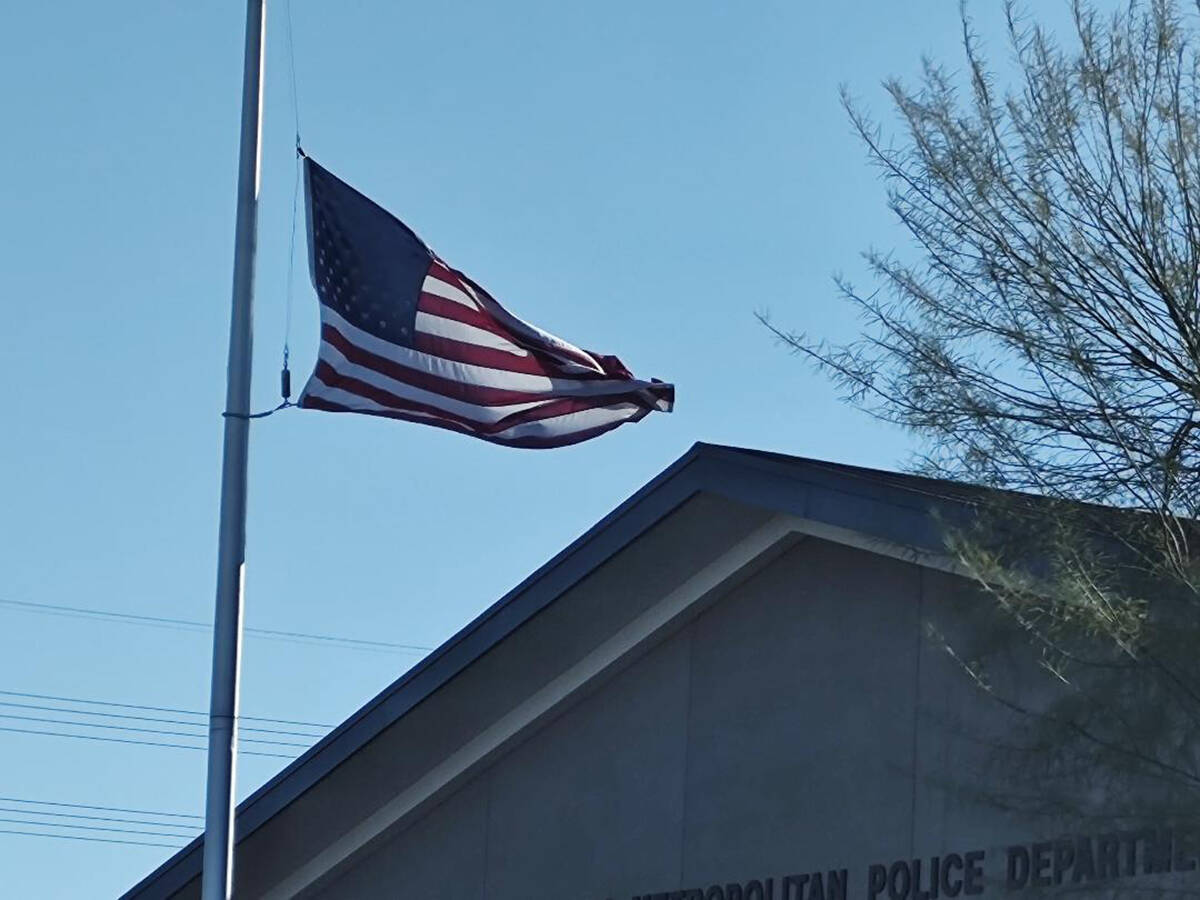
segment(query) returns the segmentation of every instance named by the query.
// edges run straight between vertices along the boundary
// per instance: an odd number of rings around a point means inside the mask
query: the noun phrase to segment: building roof
[[[987,491],[957,483],[754,450],[698,442],[684,455],[361,708],[237,807],[235,835],[239,842],[258,830],[359,750],[548,605],[695,495],[706,493],[771,512],[798,517],[830,532],[854,537],[853,542],[898,548],[915,563],[941,558],[945,523],[963,516]],[[199,836],[123,895],[126,900],[169,897],[201,873],[203,836]]]

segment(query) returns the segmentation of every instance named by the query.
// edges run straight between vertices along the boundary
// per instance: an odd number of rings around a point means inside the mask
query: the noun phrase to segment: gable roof
[[[337,768],[343,762],[556,599],[696,494],[705,492],[771,512],[799,517],[853,543],[898,548],[913,562],[931,561],[941,556],[944,522],[958,519],[989,491],[963,484],[753,450],[697,443],[684,455],[343,722],[329,734],[237,806],[235,840],[242,841]],[[193,840],[122,896],[126,900],[169,897],[201,874],[203,835]]]

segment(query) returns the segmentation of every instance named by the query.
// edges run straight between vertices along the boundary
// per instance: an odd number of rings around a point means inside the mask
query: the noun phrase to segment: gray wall
[[[807,539],[495,763],[418,822],[389,837],[313,896],[324,898],[416,897],[527,900],[534,898],[616,898],[774,877],[776,897],[783,897],[782,875],[848,868],[851,897],[863,897],[868,864],[998,843],[1013,826],[947,794],[937,783],[939,770],[969,768],[972,751],[934,724],[939,710],[977,702],[943,653],[923,637],[922,619],[941,614],[947,594],[964,589],[949,576],[830,543]]]
[[[969,852],[979,853],[976,894],[1004,895],[1007,846],[1020,844],[1051,861],[1056,831],[975,795],[980,787],[1003,794],[1005,773],[995,764],[994,747],[1012,738],[1019,719],[983,697],[945,652],[943,637],[969,658],[977,641],[992,642],[998,630],[988,608],[960,578],[874,554],[808,537],[670,634],[419,813],[399,823],[304,895],[325,900],[415,897],[431,900],[629,900],[806,900],[833,897],[830,872],[846,871],[848,899],[930,900],[927,879],[910,890],[868,892],[872,866],[882,865],[900,889],[920,864],[923,879],[957,853],[951,884],[961,886]],[[369,748],[354,779],[336,773],[292,820],[310,829],[351,809],[374,784],[380,805],[430,761],[454,746],[453,733],[470,734],[670,589],[684,573],[657,571],[651,590],[639,594],[627,585],[658,557],[649,544],[528,624],[501,657],[468,672],[429,700],[405,727],[415,729]],[[257,837],[259,852],[243,854],[242,884],[269,883],[305,857],[301,832],[278,826]],[[1034,701],[1047,682],[1019,637],[997,675],[1009,689]],[[1171,883],[1155,876],[1082,886],[1088,896],[1140,896]],[[744,534],[754,521],[730,520],[732,533]],[[668,531],[659,538],[676,547],[683,532]],[[810,891],[818,871],[825,891]],[[1065,869],[1063,888],[1078,890]],[[804,890],[788,876],[808,876]]]

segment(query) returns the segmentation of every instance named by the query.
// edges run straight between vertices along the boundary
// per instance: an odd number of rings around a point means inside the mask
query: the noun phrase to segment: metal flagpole
[[[233,281],[221,482],[220,521],[211,690],[202,889],[202,900],[228,900],[232,897],[235,774],[242,623],[242,589],[244,560],[252,343],[252,308],[260,166],[261,110],[265,0],[248,0],[247,7]]]

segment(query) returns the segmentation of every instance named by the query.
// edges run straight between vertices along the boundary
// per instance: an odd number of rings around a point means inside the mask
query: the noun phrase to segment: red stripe
[[[488,292],[468,276],[460,272],[454,272],[460,282],[471,287],[479,297],[484,309],[504,327],[515,333],[523,333],[522,327],[532,328],[509,312]],[[536,329],[522,335],[521,345],[531,348],[541,348],[544,352],[572,360],[587,369],[592,369],[595,363],[590,352],[581,349],[575,350],[545,342]],[[497,316],[489,310],[489,305],[494,306],[502,316]],[[513,319],[512,323],[506,322],[504,316]]]
[[[448,267],[444,262],[436,258],[431,263],[427,275],[437,278],[462,289],[463,287],[463,276],[455,270]]]
[[[483,406],[496,406],[550,399],[557,397],[553,390],[525,391],[477,385],[437,375],[409,366],[360,348],[345,337],[331,324],[322,324],[322,340],[334,347],[349,361],[401,382],[471,404]],[[643,402],[632,392],[613,391],[608,393],[589,395],[593,397],[628,397],[633,402]],[[569,379],[582,382],[588,380],[571,377]]]
[[[435,406],[405,398],[352,377],[341,374],[326,361],[319,359],[313,375],[328,387],[346,391],[399,411],[427,414],[462,424],[466,430],[472,430],[480,424],[464,417],[449,413]]]
[[[484,330],[502,337],[516,344],[521,343],[514,335],[485,313],[470,309],[455,301],[427,292],[421,292],[417,307],[418,311],[448,319]]]
[[[322,325],[321,338],[335,348],[352,363],[368,368],[401,382],[449,397],[479,406],[497,406],[541,400],[553,395],[546,391],[522,391],[475,385],[440,376],[399,363],[394,360],[372,353],[353,344],[331,325],[326,323]]]
[[[552,356],[565,357],[588,369],[592,369],[594,355],[584,350],[577,354],[568,348],[544,345],[536,333],[515,337],[518,333],[488,311],[488,303],[492,304],[506,316],[512,315],[481,286],[464,273],[451,269],[443,261],[435,259],[428,271],[428,275],[451,284],[469,294],[473,291],[485,308],[477,316],[488,325],[478,324],[475,319],[457,319],[462,321],[492,330],[500,328],[495,332],[530,350],[541,352]],[[598,358],[607,375],[617,373],[617,377],[632,378],[631,374],[614,357]],[[605,360],[617,361],[617,369],[611,372]],[[458,307],[464,313],[470,314],[471,311],[452,301],[443,301]],[[446,314],[447,318],[457,318],[456,315]],[[422,305],[427,295],[422,294]],[[605,377],[597,374],[593,377]]]
[[[418,310],[483,329],[500,336],[528,350],[545,356],[548,362],[565,357],[588,369],[592,369],[593,360],[601,366],[603,374],[592,371],[582,375],[572,373],[572,377],[632,379],[633,375],[617,357],[581,350],[582,356],[562,347],[548,348],[533,333],[527,336],[515,331],[488,311],[486,305],[482,311],[468,308],[462,304],[427,292],[421,292]],[[445,265],[434,261],[427,274],[463,290],[469,284],[481,297],[506,313],[503,307],[483,289],[464,275],[448,269]]]
[[[557,378],[567,377],[562,370],[552,366],[532,355],[518,356],[508,352],[420,332],[414,336],[413,347],[419,351],[454,361],[503,371]]]
[[[517,448],[540,449],[549,449],[578,443],[606,433],[625,423],[638,421],[647,414],[648,410],[639,410],[629,418],[588,429],[566,433],[560,436],[530,436],[511,438],[501,438],[485,434],[479,434],[450,421],[429,420],[412,416],[399,411],[356,410],[330,401],[314,397],[303,397],[300,404],[304,408],[336,412],[358,413],[431,425],[460,433],[468,434],[489,442]]]
[[[456,424],[478,436],[493,435],[515,426],[609,406],[616,402],[623,402],[622,398],[601,398],[594,400],[575,398],[563,398],[551,400],[533,408],[512,413],[492,423],[482,423],[435,406],[405,398],[355,378],[341,374],[325,361],[319,361],[314,374],[326,386],[355,394],[396,411],[428,414]]]
[[[496,357],[496,363],[479,363],[486,366],[516,371],[582,380],[605,380],[608,376],[591,370],[583,372],[573,369],[567,369],[558,357],[546,352],[540,343],[534,343],[508,330],[488,314],[470,310],[458,303],[429,293],[421,293],[418,311],[475,327],[480,328],[526,350],[539,360],[540,368],[514,368],[501,357]],[[626,370],[613,376],[617,379],[632,379]]]
[[[305,394],[298,404],[301,408],[322,410],[332,412],[345,412],[379,416],[397,419],[444,428],[463,434],[472,435],[472,430],[449,421],[434,420],[412,414],[407,414],[398,410],[394,411],[364,410],[356,409],[319,397]]]

